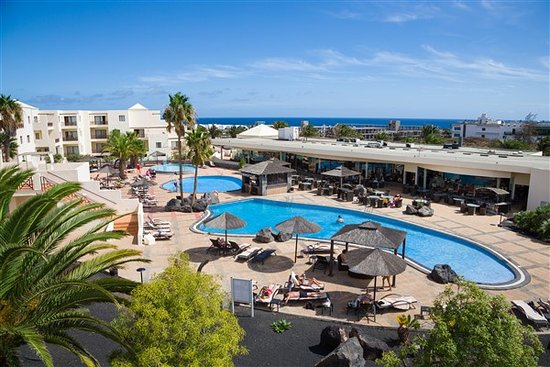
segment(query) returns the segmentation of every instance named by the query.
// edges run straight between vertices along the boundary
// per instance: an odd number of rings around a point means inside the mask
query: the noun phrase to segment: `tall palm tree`
[[[290,125],[287,122],[282,120],[278,120],[273,123],[273,128],[278,129],[287,127]]]
[[[187,127],[192,127],[195,125],[196,117],[196,113],[187,96],[178,92],[174,95],[169,95],[169,104],[165,109],[163,115],[164,120],[167,122],[167,131],[171,133],[173,129],[178,136],[178,145],[179,177],[180,184],[183,177],[183,163],[182,144],[181,140],[185,133]],[[183,185],[179,184],[180,192],[180,196],[183,200]]]
[[[309,125],[305,125],[301,130],[301,134],[300,135],[306,139],[310,137],[315,137],[319,135],[318,129],[313,126],[313,125],[307,124]]]
[[[137,132],[129,131],[123,134],[117,128],[109,134],[107,143],[104,149],[105,152],[109,152],[112,156],[119,159],[119,176],[123,179],[127,178],[126,169],[128,161],[131,157],[141,154],[144,154],[145,150],[144,144],[138,137]]]
[[[96,277],[97,274],[132,261],[147,261],[139,258],[140,251],[130,249],[118,250],[114,244],[107,241],[123,238],[124,233],[120,231],[105,231],[106,225],[114,219],[115,211],[97,203],[84,204],[78,199],[67,201],[69,196],[81,189],[79,183],[63,183],[29,199],[10,212],[9,204],[19,185],[33,175],[32,171],[11,167],[0,170],[0,366],[20,366],[18,352],[21,345],[28,345],[47,367],[54,364],[46,343],[57,345],[76,355],[88,366],[100,366],[94,356],[79,343],[69,331],[76,330],[97,333],[120,343],[121,338],[117,330],[109,324],[90,315],[84,307],[94,302],[118,304],[128,302],[121,294],[129,294],[137,283],[116,277]]]
[[[16,131],[18,127],[23,121],[23,113],[22,109],[17,100],[13,99],[8,95],[0,94],[0,127],[8,136],[13,137],[16,135]],[[4,157],[11,157],[10,150],[10,144],[4,144]]]
[[[145,142],[138,137],[137,133],[134,133],[130,138],[129,136],[130,144],[130,161],[133,166],[136,167],[137,161],[138,163],[139,158],[145,155],[147,151]]]
[[[187,148],[187,156],[195,167],[194,178],[194,184],[191,203],[191,208],[194,204],[196,195],[197,185],[198,168],[211,158],[214,152],[212,148],[210,136],[205,128],[199,126],[191,130],[186,133],[185,140]]]

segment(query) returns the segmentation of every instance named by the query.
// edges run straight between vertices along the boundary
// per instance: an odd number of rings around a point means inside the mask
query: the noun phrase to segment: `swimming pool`
[[[162,163],[164,164],[160,164],[152,166],[151,168],[154,169],[159,173],[178,173],[179,175],[179,164],[175,163]],[[182,164],[183,172],[186,173],[194,172],[194,166],[190,164]]]
[[[213,216],[226,211],[243,219],[248,224],[244,228],[228,231],[229,233],[253,235],[262,228],[269,227],[274,229],[275,225],[294,216],[301,216],[320,225],[322,229],[319,233],[299,235],[305,237],[323,240],[328,239],[346,224],[360,223],[369,220],[378,222],[385,226],[406,231],[406,257],[426,270],[431,270],[435,264],[449,264],[460,275],[469,280],[488,285],[507,284],[517,279],[516,274],[509,263],[503,258],[487,249],[463,238],[426,228],[403,221],[354,210],[323,206],[259,199],[249,199],[244,200],[208,206]],[[197,229],[213,233],[222,233],[218,230],[201,225]],[[336,219],[340,215],[344,218],[344,223],[338,223]]]
[[[198,193],[202,193],[215,191],[220,192],[224,192],[240,190],[242,186],[242,182],[240,178],[231,176],[198,176],[197,191]],[[182,178],[183,187],[183,191],[188,193],[193,192],[194,177]],[[173,192],[177,191],[176,189],[174,180],[162,184],[162,187],[168,191]]]

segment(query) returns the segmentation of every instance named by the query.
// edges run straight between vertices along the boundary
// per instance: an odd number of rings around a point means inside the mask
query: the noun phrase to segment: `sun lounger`
[[[304,248],[301,250],[302,256],[307,255],[319,254],[323,254],[330,253],[330,245],[322,245],[318,243],[317,244],[309,245]]]
[[[290,291],[295,290],[318,291],[323,290],[325,285],[323,284],[316,284],[314,283],[309,279],[308,278],[309,284],[304,284],[299,280],[294,271],[292,271],[287,282],[284,284],[284,288]]]
[[[233,253],[238,254],[240,254],[251,246],[250,244],[246,243],[239,244],[233,241],[229,241],[230,244],[232,249]]]
[[[389,294],[379,299],[381,300],[376,301],[376,305],[377,309],[386,309],[393,308],[401,310],[407,310],[416,308],[414,304],[418,302],[414,297],[410,296],[404,296],[396,294]]]
[[[147,220],[151,223],[155,224],[156,225],[166,225],[170,226],[171,225],[171,221],[161,220],[157,218],[153,218],[149,216],[147,216]]]
[[[262,287],[255,297],[255,303],[257,304],[266,305],[271,309],[272,307],[274,298],[278,293],[280,289],[281,288],[279,284],[270,284],[270,285]]]
[[[299,290],[301,291],[291,291],[286,293],[284,297],[284,303],[291,301],[306,301],[325,300],[329,297],[326,292],[311,291]]]
[[[244,251],[240,253],[235,256],[235,260],[243,260],[247,261],[248,260],[254,256],[259,252],[261,251],[261,248],[259,247],[249,247]]]
[[[258,253],[248,261],[251,262],[261,262],[263,265],[266,259],[267,260],[272,254],[276,252],[276,250],[272,249],[266,249]]]
[[[542,315],[535,310],[524,301],[520,300],[512,300],[511,302],[515,308],[522,312],[525,317],[536,326],[540,327],[541,326],[548,327],[548,320]]]

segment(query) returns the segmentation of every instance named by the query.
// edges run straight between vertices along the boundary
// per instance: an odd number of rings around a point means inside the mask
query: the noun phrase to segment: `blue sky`
[[[179,91],[188,95],[200,117],[254,117],[259,116],[302,117],[354,117],[475,118],[485,111],[490,117],[508,119],[521,118],[531,111],[541,119],[550,119],[549,47],[549,1],[375,1],[124,1],[4,1],[0,3],[1,30],[0,91],[42,109],[125,109],[138,102],[151,109],[163,109],[167,103],[169,94]]]

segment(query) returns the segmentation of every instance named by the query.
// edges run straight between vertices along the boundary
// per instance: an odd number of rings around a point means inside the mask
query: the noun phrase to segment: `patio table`
[[[456,197],[454,198],[453,199],[453,200],[456,206],[461,206],[461,205],[464,201],[466,199],[462,198]]]
[[[476,204],[469,203],[468,205],[467,203],[468,213],[470,215],[474,215],[476,210],[476,209],[480,207],[480,205]]]

